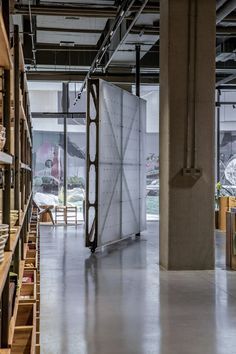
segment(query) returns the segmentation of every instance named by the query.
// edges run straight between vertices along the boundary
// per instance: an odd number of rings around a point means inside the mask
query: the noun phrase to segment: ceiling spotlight
[[[80,20],[80,17],[74,16],[66,16],[65,19],[68,20]]]
[[[60,46],[74,47],[75,46],[75,42],[69,41],[60,41]]]

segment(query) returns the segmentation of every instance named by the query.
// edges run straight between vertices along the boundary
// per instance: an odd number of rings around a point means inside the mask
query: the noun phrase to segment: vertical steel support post
[[[10,154],[11,141],[10,140],[11,136],[10,132],[11,120],[11,87],[10,70],[4,70],[4,83],[3,110],[4,114],[3,115],[4,122],[3,122],[6,129],[6,143],[4,149],[6,153]],[[10,207],[11,193],[11,166],[6,164],[5,169],[5,183],[3,197],[3,223],[10,225],[10,211],[11,205]],[[10,41],[9,15],[9,2],[10,1],[6,0],[2,8],[5,27],[7,33],[8,41]],[[10,242],[9,237],[4,250],[10,250]]]
[[[20,95],[19,86],[20,82],[19,61],[19,28],[16,24],[14,27],[14,91],[15,125],[15,168],[14,199],[15,209],[20,213],[20,208],[21,210],[20,203]]]
[[[135,77],[136,85],[136,96],[140,97],[140,44],[136,44],[135,48],[136,50],[136,73]]]
[[[218,88],[217,93],[217,116],[216,121],[217,119],[216,125],[217,133],[216,131],[217,139],[216,143],[217,147],[216,146],[217,153],[217,181],[215,182],[220,182],[220,112],[221,108],[220,103],[221,92]]]
[[[68,153],[67,134],[67,113],[65,113],[64,116],[64,136],[63,134],[64,140],[64,206],[68,205],[67,204],[67,157]],[[67,82],[63,82],[62,93],[62,108],[63,112],[68,112],[69,110],[69,83]]]
[[[135,77],[136,81],[136,96],[139,97],[140,97],[140,45],[138,44],[137,43],[135,47],[136,51],[136,73]],[[136,236],[140,236],[140,232],[139,231],[136,235]]]

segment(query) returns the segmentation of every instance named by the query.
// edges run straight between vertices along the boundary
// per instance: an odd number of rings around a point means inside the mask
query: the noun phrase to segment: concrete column
[[[215,0],[161,0],[160,47],[160,207],[160,265],[167,269],[182,270],[214,269],[214,151],[215,77]]]

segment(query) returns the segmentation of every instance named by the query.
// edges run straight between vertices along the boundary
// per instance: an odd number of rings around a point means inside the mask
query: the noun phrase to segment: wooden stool
[[[50,221],[54,224],[53,216],[52,214],[52,210],[54,206],[52,205],[38,205],[33,199],[33,206],[38,210],[38,214],[40,217],[42,222],[46,222]]]

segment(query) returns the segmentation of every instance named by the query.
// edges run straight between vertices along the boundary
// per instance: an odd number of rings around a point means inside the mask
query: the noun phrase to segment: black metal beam
[[[50,65],[52,66],[57,65],[71,67],[72,70],[64,73],[62,71],[52,72],[53,68],[50,72],[40,71],[40,69],[36,72],[32,70],[28,73],[29,77],[36,77],[41,75],[45,77],[53,77],[55,75],[61,79],[76,81],[76,77],[82,82],[85,75],[85,71],[74,71],[72,66],[85,67],[89,67],[91,64],[96,54],[96,51],[83,51],[78,54],[76,51],[70,51],[69,49],[66,51],[59,52],[55,51],[39,51],[36,55],[38,66]],[[157,43],[141,60],[141,66],[143,70],[148,69],[159,69],[159,46]],[[234,61],[222,62],[216,62],[216,73],[219,81],[222,77],[222,75],[230,75],[235,74],[236,69]],[[123,71],[122,67],[119,67],[120,74],[109,71],[106,76],[109,81],[124,82],[134,83],[135,82],[133,74],[127,74],[127,72]],[[158,75],[150,73],[151,74],[142,74],[142,81],[150,82],[152,74],[155,82]],[[104,74],[98,72],[94,77],[106,77]],[[26,56],[26,63],[30,65],[30,59],[29,61]],[[121,78],[117,77],[118,74]]]
[[[90,66],[93,61],[96,54],[96,51],[86,51],[84,50],[80,52],[67,49],[67,51],[56,51],[58,50],[51,51],[53,50],[38,51],[36,52],[36,56],[37,66],[40,67],[40,65],[62,66],[71,67],[75,66],[84,67],[90,67]],[[30,64],[29,63],[26,57],[26,64]]]
[[[138,43],[136,46],[136,78],[135,76],[136,82],[136,96],[140,97],[140,46]]]
[[[39,31],[54,32],[71,33],[78,33],[95,34],[101,34],[102,30],[96,29],[91,29],[73,28],[69,28],[47,27],[37,27],[36,30]]]
[[[223,78],[216,82],[216,87],[218,87],[222,85],[224,85],[231,82],[236,79],[236,74],[233,74],[228,76],[224,78]]]
[[[92,5],[82,6],[81,5],[77,6],[65,6],[41,5],[37,6],[32,4],[31,9],[32,15],[54,16],[71,17],[75,18],[76,17],[90,17],[99,18],[114,19],[117,14],[117,6],[96,6]],[[15,4],[13,12],[14,14],[29,15],[29,7],[26,5]],[[159,5],[156,3],[151,3],[144,9],[144,13],[153,14],[159,14],[160,10],[159,9]],[[139,5],[132,5],[130,12],[135,13],[139,10]],[[132,16],[127,16],[127,18],[132,18]]]
[[[37,27],[36,29],[37,31],[46,32],[51,32],[70,33],[76,33],[95,34],[101,34],[103,30],[99,29],[95,29],[77,28],[48,27]],[[136,25],[135,27],[134,25],[130,32],[132,34],[143,34],[158,35],[159,33],[159,26],[145,25]]]
[[[64,189],[63,193],[64,197],[64,206],[68,205],[67,204],[67,154],[68,150],[67,137],[67,126],[66,115],[64,115],[64,122],[63,120],[64,130],[63,134],[64,140],[64,174],[63,178],[64,182]],[[67,112],[68,112],[69,108],[69,83],[67,82],[63,82],[62,85],[62,111]]]
[[[64,81],[77,82],[81,82],[85,79],[86,72],[59,71],[28,71],[27,74],[27,79],[34,81]],[[116,73],[100,73],[92,74],[90,78],[101,78],[107,81],[111,82],[115,84],[130,85],[135,84],[135,74],[131,73],[120,72]],[[159,85],[159,73],[141,73],[140,78],[141,84]]]
[[[71,46],[62,45],[50,43],[37,43],[36,48],[36,50],[37,52],[42,51],[56,51],[60,52],[63,51],[97,51],[98,49],[97,45],[80,45],[76,44]]]
[[[234,26],[217,26],[216,29],[216,35],[219,36],[229,36],[231,35],[236,36],[236,27]]]
[[[32,112],[32,119],[37,118],[42,118],[40,119],[49,118],[58,119],[62,119],[65,117],[68,119],[72,119],[70,118],[76,119],[80,119],[84,120],[85,117],[86,119],[86,112],[72,112],[65,111],[61,112]]]
[[[235,84],[231,85],[233,84],[227,85],[222,85],[218,87],[218,89],[223,90],[227,90],[231,91],[229,90],[236,91],[236,82]]]

